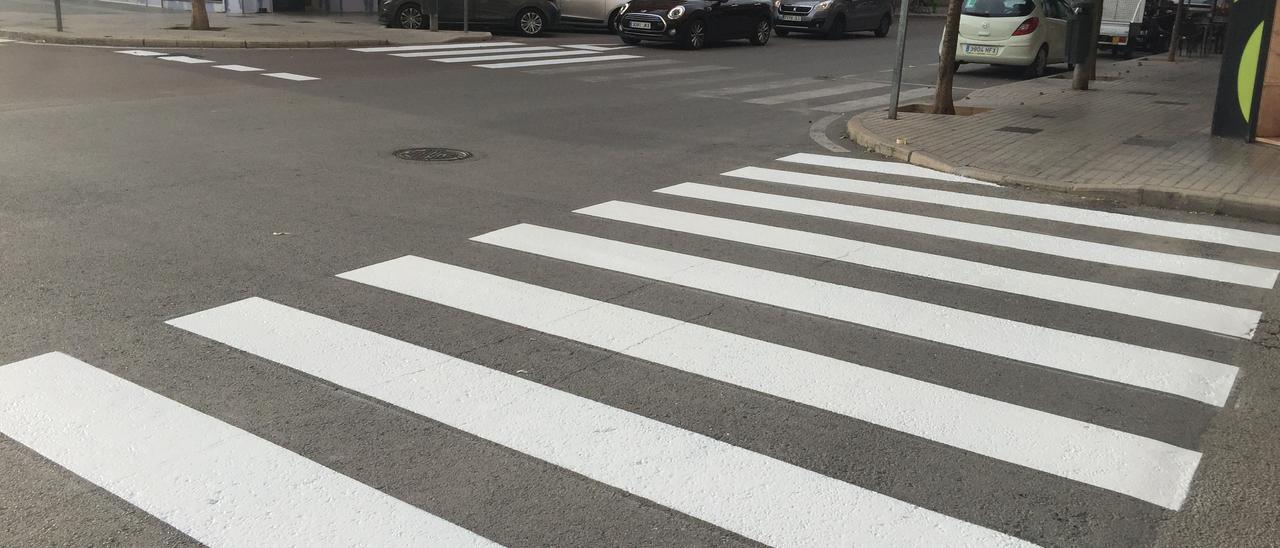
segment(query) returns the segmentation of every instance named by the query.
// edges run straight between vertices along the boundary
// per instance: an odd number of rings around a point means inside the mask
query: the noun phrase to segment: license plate
[[[997,55],[999,52],[999,48],[995,46],[986,46],[966,44],[965,47],[965,52],[970,54],[983,55]]]
[[[633,21],[628,23],[629,28],[642,29],[652,29],[652,23],[648,22],[639,22]]]
[[[1117,44],[1115,45],[1124,44],[1126,40],[1126,38],[1125,37],[1117,36],[1113,36],[1112,39],[1112,44]]]
[[[803,17],[795,15],[780,15],[780,19],[784,21],[794,21],[798,22],[803,20]]]

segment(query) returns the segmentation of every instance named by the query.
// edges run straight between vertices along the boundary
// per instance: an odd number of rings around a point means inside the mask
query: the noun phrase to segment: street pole
[[[468,0],[463,0],[463,29],[464,33],[469,32],[469,4]]]
[[[429,15],[430,18],[429,23],[429,29],[434,32],[439,31],[439,23],[438,18],[439,10],[439,0],[434,0],[432,3],[432,9]]]
[[[54,0],[55,11],[56,21],[56,28],[57,32],[63,32],[63,27],[62,14],[61,9],[60,0]]]
[[[901,0],[897,41],[897,54],[892,83],[888,119],[897,120],[899,98],[904,62],[906,37],[907,33],[909,0]]]
[[[1180,45],[1181,23],[1182,22],[1185,0],[1179,0],[1175,13],[1175,20],[1171,30],[1172,34],[1169,42],[1168,61],[1174,63],[1177,49]]]
[[[1092,30],[1086,33],[1080,32],[1080,25],[1085,24],[1081,16],[1088,15],[1090,19],[1088,24],[1092,25],[1094,3],[1087,0],[1077,5],[1076,10],[1076,30],[1075,34],[1077,41],[1073,44],[1076,48],[1076,53],[1084,52],[1084,58],[1076,59],[1072,77],[1072,90],[1089,90],[1089,82],[1088,59],[1097,54],[1097,40],[1092,38]],[[1078,42],[1086,42],[1081,44]]]
[[[1096,80],[1096,71],[1098,44],[1102,14],[1104,0],[1094,0],[1093,6],[1094,10],[1091,23],[1090,42],[1092,46],[1086,62],[1086,73],[1089,80]]]

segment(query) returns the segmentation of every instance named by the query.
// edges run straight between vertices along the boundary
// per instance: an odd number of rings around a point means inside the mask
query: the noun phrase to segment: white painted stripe
[[[430,57],[484,54],[516,53],[518,52],[549,51],[558,50],[558,48],[547,46],[525,46],[521,47],[501,48],[487,50],[479,49],[465,49],[433,51],[401,53],[391,54],[391,56],[407,58]]]
[[[938,180],[950,182],[958,182],[996,187],[1000,185],[905,163],[806,153],[797,153],[778,159],[778,161],[877,173]]]
[[[851,179],[751,167],[745,167],[723,175],[815,188],[819,188],[983,211],[1035,218],[1089,226],[1275,252],[1280,252],[1280,235],[1275,235],[1228,228],[1168,221],[1114,213],[955,192],[887,184]]]
[[[157,58],[164,60],[189,64],[197,64],[214,63],[214,61],[206,59],[184,56],[166,56]]]
[[[852,323],[1077,374],[1173,394],[1219,406],[1226,401],[1238,369],[1226,364],[1085,335],[1071,333],[870,291],[785,274],[564,231],[522,224],[477,236],[476,241],[619,272]]]
[[[565,48],[581,49],[599,52],[605,52],[617,50],[634,48],[635,46],[626,45],[620,46],[594,45],[585,44],[580,45],[566,45]]]
[[[641,56],[633,55],[607,55],[603,56],[581,57],[562,59],[556,59],[529,61],[486,64],[473,65],[482,68],[499,69],[538,66],[556,65],[582,63],[594,63],[598,62],[641,58]]]
[[[397,292],[808,405],[990,457],[1128,495],[1176,510],[1184,499],[1200,457],[1199,453],[1147,438],[971,394],[847,362],[698,325],[416,257],[405,257],[338,275],[343,278]]]
[[[0,431],[64,468],[162,520],[207,546],[496,546],[491,541],[260,438],[61,353],[51,353],[0,367]]]
[[[320,78],[284,72],[277,73],[267,73],[261,74],[264,76],[287,80],[294,81],[306,81],[319,80]]]
[[[765,91],[809,84],[816,84],[823,81],[811,77],[758,83],[740,86],[727,87],[703,92],[694,93],[692,95],[704,97],[722,97],[730,95],[749,93],[761,91]]]
[[[387,46],[377,47],[355,48],[349,49],[352,51],[370,53],[381,53],[415,51],[462,49],[514,46],[524,45],[525,44],[514,42],[478,42],[476,43],[425,45]]]
[[[15,40],[11,39],[0,39],[0,43],[6,43],[15,42]]]
[[[217,65],[212,68],[216,68],[238,72],[258,72],[265,69],[258,68],[235,64],[228,65]]]
[[[519,59],[523,59],[576,56],[585,55],[599,55],[594,52],[578,50],[559,50],[550,52],[478,56],[473,56],[453,58],[437,59],[431,59],[432,61],[444,63],[455,63],[480,62]]]
[[[890,101],[890,94],[863,98],[838,103],[813,107],[812,109],[826,112],[841,113],[848,113],[888,105]],[[935,95],[934,88],[915,88],[900,92],[898,100],[903,101]]]
[[[625,68],[629,69],[644,66],[654,66],[674,64],[678,61],[669,59],[648,59],[648,60],[613,63],[605,63],[597,65],[566,67],[530,70],[525,72],[533,74],[558,74],[588,72]],[[601,60],[598,58],[586,58],[595,61]],[[637,56],[623,56],[629,58],[634,58]],[[609,57],[616,58],[621,56],[610,56]]]
[[[1265,288],[1271,287],[1280,273],[1275,270],[1196,257],[1191,257],[1078,240],[1038,233],[822,201],[690,183],[684,183],[654,191],[662,193],[838,220],[1003,247],[1092,262]]]
[[[884,84],[872,82],[860,82],[839,86],[835,86],[818,89],[764,97],[746,100],[746,103],[766,105],[773,105],[843,94],[864,91],[888,87]]]
[[[799,253],[866,266],[1107,311],[1205,330],[1236,337],[1251,338],[1263,313],[1257,311],[1132,289],[1024,271],[820,234],[623,202],[613,201],[577,210],[578,213]]]
[[[594,82],[654,78],[679,75],[728,70],[733,67],[711,65],[704,65],[700,66],[687,66],[646,71],[631,71],[619,74],[600,75],[581,77],[581,81]]]
[[[128,55],[144,57],[151,57],[166,56],[170,54],[165,53],[143,50],[123,50],[121,51],[116,51],[116,53],[124,54]]]
[[[170,321],[175,326],[342,386],[550,463],[752,539],[774,546],[1026,546],[1025,542],[673,426],[388,337],[255,297]]]

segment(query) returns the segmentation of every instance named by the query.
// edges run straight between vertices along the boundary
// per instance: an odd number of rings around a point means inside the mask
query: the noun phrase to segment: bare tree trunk
[[[955,68],[955,55],[958,39],[958,31],[962,0],[948,0],[947,18],[942,41],[935,96],[932,114],[955,114],[953,94],[953,80]]]
[[[192,20],[189,28],[192,30],[210,30],[205,0],[191,0],[192,12]]]

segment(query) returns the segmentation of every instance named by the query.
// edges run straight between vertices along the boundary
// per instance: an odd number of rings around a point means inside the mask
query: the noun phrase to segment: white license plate
[[[984,55],[997,55],[999,52],[999,48],[995,46],[986,46],[966,44],[965,47],[965,52],[969,54]]]
[[[780,19],[784,21],[794,21],[798,22],[803,20],[803,16],[791,15],[780,15]]]
[[[648,22],[637,22],[633,21],[628,23],[629,28],[642,29],[652,29],[652,23]]]

